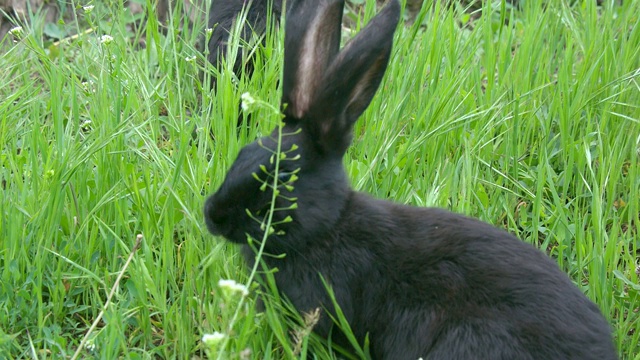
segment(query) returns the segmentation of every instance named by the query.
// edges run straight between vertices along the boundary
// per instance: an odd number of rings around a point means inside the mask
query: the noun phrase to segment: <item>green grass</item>
[[[249,276],[235,247],[207,234],[201,211],[206,196],[215,190],[241,147],[275,126],[278,117],[265,105],[252,113],[253,125],[235,129],[242,92],[277,107],[279,99],[278,81],[282,61],[281,38],[268,36],[266,47],[257,52],[257,72],[234,83],[225,68],[214,92],[208,91],[213,70],[194,46],[204,26],[196,23],[194,30],[184,29],[176,17],[162,33],[152,13],[142,29],[132,32],[127,27],[132,17],[117,6],[98,5],[89,15],[80,15],[95,31],[56,45],[42,41],[43,22],[36,15],[15,45],[6,40],[0,58],[1,219],[0,224],[0,358],[70,358],[88,333],[79,358],[236,358],[275,359],[292,357],[298,345],[302,354],[311,349],[323,359],[333,355],[303,326],[293,328],[303,340],[295,345],[283,317],[289,310],[276,300],[267,302],[267,312],[257,312],[254,299],[218,287],[220,278],[246,282]],[[640,359],[640,309],[638,264],[640,201],[640,1],[624,1],[623,5],[596,7],[593,1],[557,2],[524,1],[523,10],[512,12],[486,6],[484,17],[469,20],[464,14],[436,6],[422,12],[414,27],[399,29],[388,74],[370,108],[356,125],[354,143],[344,161],[355,188],[379,197],[421,206],[437,206],[474,216],[510,231],[548,253],[610,320],[622,359]],[[218,331],[227,339],[207,352],[201,336]],[[140,233],[144,237],[129,266],[123,269]],[[114,38],[109,44],[99,42],[106,33]],[[147,43],[145,49],[135,46],[141,39]],[[94,332],[87,330],[100,317]]]

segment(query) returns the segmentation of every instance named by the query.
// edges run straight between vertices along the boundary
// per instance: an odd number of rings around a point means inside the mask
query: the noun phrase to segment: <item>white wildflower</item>
[[[87,5],[82,7],[84,12],[87,14],[91,13],[94,8],[94,5]]]
[[[251,107],[255,104],[256,100],[252,97],[250,93],[246,92],[241,95],[242,104],[241,102],[241,106],[243,110],[243,111],[247,111],[251,109]]]
[[[205,28],[205,33],[207,37],[210,37],[212,35],[213,29],[211,28],[207,28],[206,30]]]
[[[23,29],[21,26],[17,26],[9,30],[9,32],[11,35],[19,38],[20,37],[23,35]]]
[[[239,357],[242,360],[246,360],[251,359],[252,352],[250,348],[246,348],[240,352]]]
[[[88,340],[85,345],[87,350],[90,352],[94,352],[96,350],[96,346],[93,340]]]
[[[88,93],[95,93],[96,91],[94,84],[95,83],[91,80],[83,82],[81,84],[83,90]]]
[[[112,36],[108,35],[104,35],[100,37],[100,42],[103,44],[108,44],[112,42],[114,40]]]
[[[219,332],[215,331],[214,333],[210,334],[204,334],[202,338],[202,342],[208,347],[211,348],[215,348],[220,342],[224,340],[225,336],[225,335]]]
[[[196,60],[196,56],[195,55],[193,56],[188,56],[184,59],[188,62],[192,62]]]
[[[228,298],[234,294],[238,293],[244,296],[248,295],[248,290],[246,286],[242,284],[240,284],[233,280],[228,280],[222,279],[218,281],[218,285],[222,291],[224,296]]]

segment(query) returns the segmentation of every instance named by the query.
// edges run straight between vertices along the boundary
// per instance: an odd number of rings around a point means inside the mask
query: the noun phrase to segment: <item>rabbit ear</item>
[[[322,86],[314,99],[310,113],[314,119],[308,126],[314,137],[321,147],[328,150],[344,151],[349,146],[351,138],[351,129],[354,123],[369,105],[381,82],[388,64],[393,43],[393,36],[400,17],[400,6],[397,0],[391,0],[388,5],[357,34],[339,53],[327,70],[322,80]]]
[[[286,105],[285,114],[297,119],[302,118],[308,111],[310,103],[321,83],[323,75],[331,62],[338,52],[340,43],[341,21],[344,5],[344,0],[299,0],[294,1],[286,19],[283,83],[283,96],[282,103]]]

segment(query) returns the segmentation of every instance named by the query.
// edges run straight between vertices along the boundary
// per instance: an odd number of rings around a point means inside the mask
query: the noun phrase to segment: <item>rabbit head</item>
[[[361,31],[340,51],[341,21],[345,0],[295,1],[287,18],[285,40],[282,108],[284,115],[280,150],[287,157],[279,162],[277,187],[279,194],[276,198],[273,216],[274,232],[266,245],[269,250],[287,251],[294,247],[304,246],[304,242],[330,230],[338,220],[351,190],[342,163],[343,156],[351,142],[353,125],[370,103],[380,84],[389,61],[394,32],[399,20],[400,7],[397,1],[393,0]],[[242,149],[217,192],[206,201],[204,212],[208,231],[237,243],[247,242],[247,234],[256,239],[261,239],[265,230],[261,226],[273,199],[272,185],[275,163],[273,157],[278,145],[278,132],[278,127],[268,136],[260,139]]]

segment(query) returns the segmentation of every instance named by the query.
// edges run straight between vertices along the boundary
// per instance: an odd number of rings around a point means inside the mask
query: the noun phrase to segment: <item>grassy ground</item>
[[[258,69],[252,78],[233,79],[225,69],[213,92],[209,91],[212,71],[194,45],[204,26],[184,29],[176,19],[163,34],[152,14],[140,30],[127,30],[132,18],[120,7],[96,4],[95,9],[77,10],[94,31],[58,44],[42,42],[42,25],[35,17],[32,27],[24,27],[16,44],[6,43],[0,58],[0,179],[0,358],[71,358],[78,348],[78,358],[288,358],[312,348],[322,358],[333,356],[303,327],[294,328],[301,340],[293,342],[279,307],[257,312],[253,300],[218,280],[248,281],[235,247],[207,234],[201,210],[205,197],[216,189],[240,147],[275,125],[274,113],[265,106],[252,113],[252,125],[236,129],[240,96],[244,91],[276,107],[282,53],[280,37],[266,39],[269,45],[257,52]],[[529,1],[517,12],[486,8],[485,16],[475,19],[453,9],[434,8],[421,14],[414,27],[399,29],[388,74],[370,108],[356,126],[354,144],[344,160],[356,188],[386,199],[423,206],[438,206],[474,216],[508,230],[550,254],[611,322],[622,359],[640,359],[640,292],[638,264],[640,197],[640,1],[631,0],[621,5],[596,7],[593,1],[568,3]],[[201,340],[204,334],[214,334],[211,347],[205,348]],[[143,234],[139,248],[133,252],[139,234]]]

